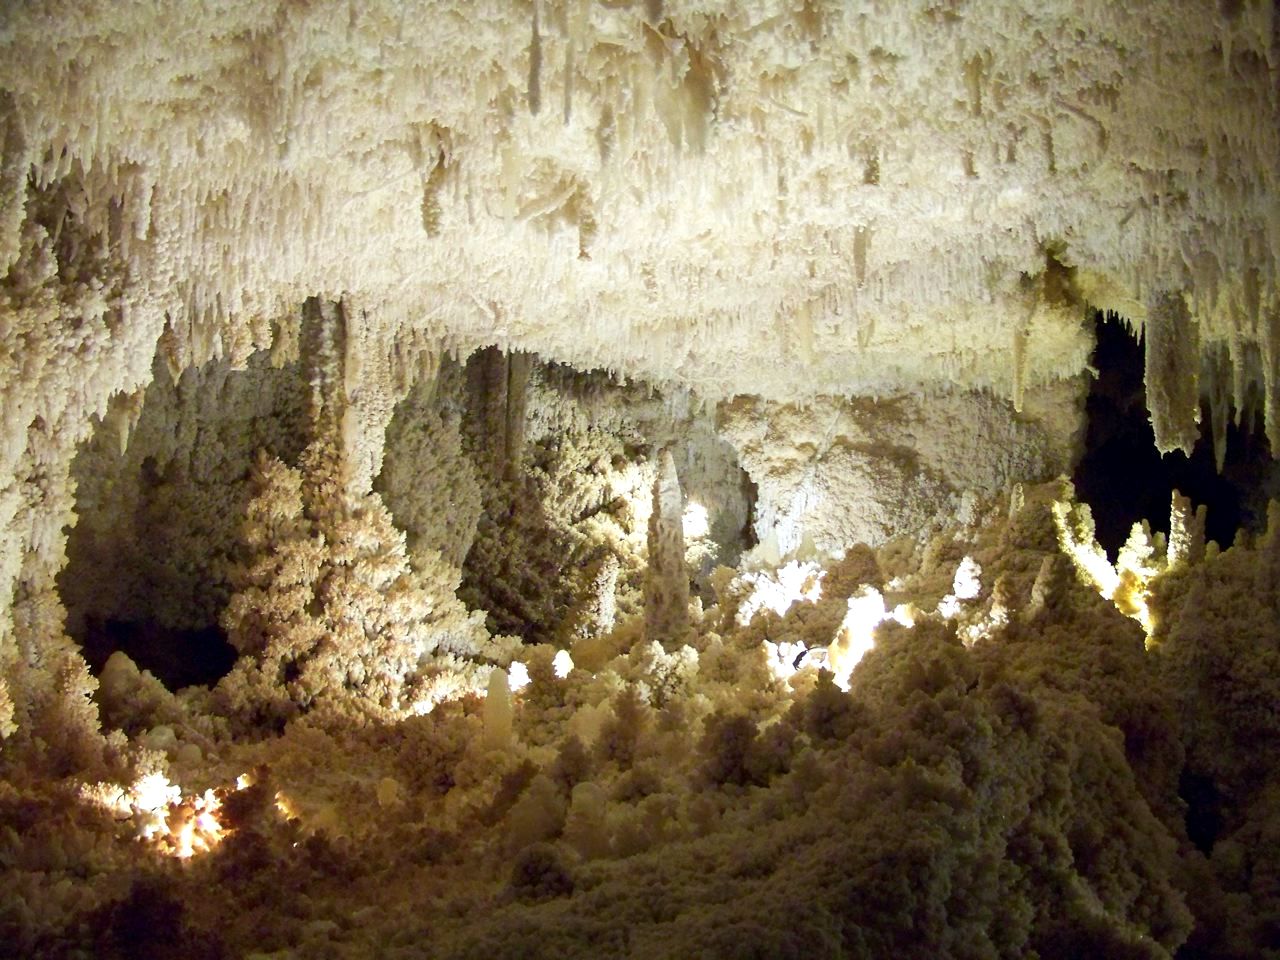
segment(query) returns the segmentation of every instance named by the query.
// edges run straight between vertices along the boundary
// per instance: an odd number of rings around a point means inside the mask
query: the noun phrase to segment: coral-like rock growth
[[[394,678],[314,694],[368,700],[362,726],[315,723],[299,706],[278,739],[257,742],[214,734],[221,760],[144,765],[116,782],[87,783],[73,801],[42,780],[10,777],[0,795],[0,816],[14,828],[0,834],[12,909],[4,915],[9,942],[26,955],[77,949],[111,953],[129,935],[151,951],[202,941],[216,954],[382,950],[389,956],[561,955],[838,956],[1040,957],[1113,956],[1269,956],[1267,918],[1275,909],[1275,760],[1250,738],[1274,736],[1278,509],[1258,544],[1159,561],[1149,582],[1153,643],[1059,553],[1077,550],[1085,529],[1062,484],[1046,485],[976,507],[974,519],[911,547],[859,548],[822,570],[823,591],[744,618],[736,613],[753,584],[719,580],[724,592],[672,652],[634,632],[631,648],[600,656],[590,672],[545,647],[527,649],[528,685],[509,682],[507,669],[486,670],[487,698],[445,702],[423,717],[380,708]],[[820,648],[839,645],[846,613],[874,595],[879,620],[843,691],[821,665]],[[258,470],[273,481],[277,530],[292,530],[303,487],[296,470],[264,459]],[[166,872],[165,896],[144,892],[148,850],[186,860],[181,873]],[[161,909],[172,921],[138,931],[128,916]],[[358,661],[336,659],[332,676],[354,676]],[[779,672],[773,661],[785,646],[796,668]],[[345,925],[316,921],[319,911],[342,911]],[[215,785],[182,788],[205,768]],[[883,617],[886,599],[911,615]],[[1222,701],[1202,695],[1207,682],[1225,691]]]
[[[469,651],[484,634],[476,615],[469,615],[452,594],[456,583],[410,567],[404,540],[376,493],[350,497],[339,475],[342,460],[322,440],[304,453],[303,471],[263,455],[255,466],[252,482],[255,488],[244,525],[245,556],[231,577],[235,589],[223,618],[223,627],[242,656],[216,693],[229,710],[260,722],[265,718],[283,721],[327,701],[384,711],[389,717],[434,706],[432,683],[436,655]]]
[[[1203,520],[1178,498],[1166,542],[1140,524],[1113,564],[1095,543],[1088,515],[1052,477],[1073,462],[1091,308],[1118,313],[1145,339],[1146,397],[1161,450],[1188,449],[1205,399],[1221,463],[1228,417],[1261,413],[1272,450],[1280,449],[1280,139],[1275,5],[1266,2],[1030,3],[609,2],[193,0],[179,4],[3,4],[0,30],[0,953],[15,956],[737,957],[1274,957],[1280,903],[1278,737],[1280,514],[1224,551],[1203,542]],[[239,659],[219,685],[172,690],[117,650],[94,677],[68,632],[112,591],[113,537],[128,535],[134,557],[170,510],[189,520],[154,545],[189,574],[172,593],[118,584],[131,616],[193,628],[219,612]],[[306,398],[306,429],[248,429],[222,385],[267,363]],[[714,534],[684,551],[678,471]],[[259,436],[276,449],[238,470],[229,452]],[[229,486],[187,471],[202,455],[226,462]],[[77,589],[67,552],[102,566]],[[137,472],[93,475],[110,450]],[[531,353],[595,374],[556,373]],[[736,564],[752,520],[760,545]],[[530,642],[485,632],[484,617]]]

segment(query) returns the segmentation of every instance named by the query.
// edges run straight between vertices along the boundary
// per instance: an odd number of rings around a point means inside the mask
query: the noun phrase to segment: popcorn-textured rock
[[[1093,307],[1121,315],[1146,339],[1146,393],[1160,449],[1187,448],[1204,398],[1221,455],[1228,414],[1260,409],[1274,450],[1280,445],[1280,238],[1275,7],[1264,2],[1142,4],[467,0],[291,3],[199,0],[180,4],[7,4],[0,14],[0,904],[5,945],[18,956],[550,956],[1267,956],[1274,938],[1277,864],[1275,717],[1276,531],[1215,553],[1184,502],[1165,542],[1140,525],[1112,564],[1062,485],[1034,486],[1073,462]],[[95,681],[67,632],[105,604],[179,626],[222,615],[240,660],[218,689],[174,695],[119,659]],[[651,508],[665,447],[714,544],[667,552],[658,578],[678,629],[644,629],[644,531],[652,518],[677,543],[682,511]],[[758,584],[788,560],[816,566],[824,593],[744,618],[733,569],[754,519]],[[532,640],[529,685],[480,701],[487,681],[520,668],[518,630]],[[572,646],[573,669],[557,676],[553,650]]]

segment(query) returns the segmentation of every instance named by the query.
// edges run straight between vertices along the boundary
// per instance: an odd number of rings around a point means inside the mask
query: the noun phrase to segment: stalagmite
[[[511,746],[513,737],[513,708],[507,670],[495,669],[490,673],[484,704],[483,722],[484,742],[487,748],[495,750],[505,750]]]
[[[592,639],[608,634],[616,626],[617,608],[616,593],[620,568],[617,556],[611,553],[605,555],[590,568],[585,579],[587,585],[579,607],[566,618],[569,629],[569,638],[576,651],[580,642],[590,643]]]
[[[1197,564],[1205,558],[1205,524],[1207,507],[1203,504],[1193,510],[1190,499],[1175,490],[1172,495],[1170,514],[1170,529],[1167,546],[1167,566],[1171,569],[1181,566]]]

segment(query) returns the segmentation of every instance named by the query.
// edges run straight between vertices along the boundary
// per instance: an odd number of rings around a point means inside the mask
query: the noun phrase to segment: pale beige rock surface
[[[1079,457],[1095,309],[1120,315],[1146,343],[1146,393],[1159,449],[1189,449],[1206,399],[1221,463],[1228,419],[1261,412],[1273,451],[1280,442],[1280,25],[1271,2],[532,0],[56,2],[0,7],[0,955],[20,956],[521,957],[1274,957],[1280,825],[1275,740],[1280,514],[1226,551],[1204,541],[1204,517],[1176,497],[1168,540],[1139,525],[1113,563],[1056,476]],[[236,661],[227,676],[175,690],[118,648],[91,674],[87,625],[114,619],[195,659],[194,632],[223,624]]]

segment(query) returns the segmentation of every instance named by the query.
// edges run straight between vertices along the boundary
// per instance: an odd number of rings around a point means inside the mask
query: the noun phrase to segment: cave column
[[[650,640],[659,642],[669,649],[680,646],[690,630],[689,613],[689,580],[686,568],[683,529],[684,500],[671,450],[667,449],[660,454],[658,471],[653,490],[653,505],[648,527],[648,566],[644,583],[646,637]]]
[[[516,480],[521,473],[525,430],[527,387],[532,367],[532,356],[524,353],[508,353],[495,348],[488,348],[477,355],[468,366],[468,386],[472,409],[479,411],[478,424],[482,436],[478,448],[486,453],[496,474],[507,480]]]
[[[409,332],[397,333],[397,325],[378,322],[377,318],[345,301],[327,301],[313,296],[303,304],[303,325],[308,341],[307,372],[311,385],[311,420],[317,436],[328,434],[337,440],[345,466],[347,491],[356,496],[367,494],[382,467],[386,433],[397,403],[405,397],[421,366],[434,372],[437,356]]]

